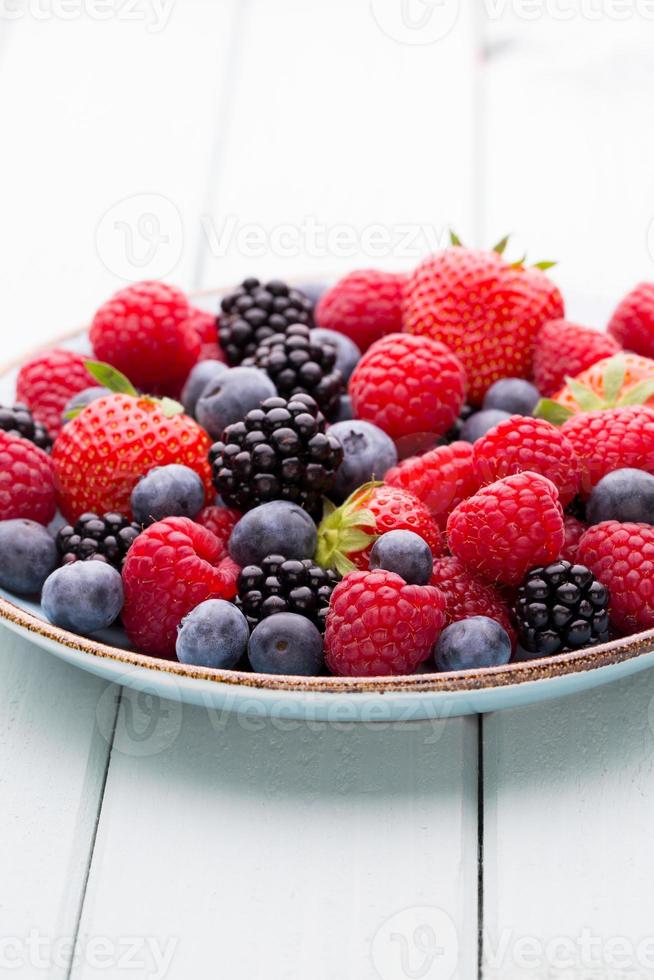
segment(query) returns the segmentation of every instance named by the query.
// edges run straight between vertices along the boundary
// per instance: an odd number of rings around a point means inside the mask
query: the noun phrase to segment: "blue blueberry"
[[[171,464],[150,470],[134,487],[131,497],[131,507],[134,519],[138,524],[147,525],[170,516],[181,516],[195,518],[205,504],[205,490],[201,479],[197,473],[184,465]]]
[[[31,595],[40,592],[46,579],[56,567],[58,563],[57,551],[54,539],[42,525],[28,519],[13,519],[0,522],[0,586],[15,594],[22,595]]]
[[[362,356],[359,347],[348,337],[336,331],[318,327],[311,330],[311,337],[321,342],[330,344],[336,348],[336,368],[341,372],[346,383],[348,381],[355,367]]]
[[[331,285],[329,282],[317,280],[304,283],[301,284],[300,288],[302,293],[310,299],[315,305],[322,295],[329,289]]]
[[[255,628],[248,643],[248,654],[251,666],[255,672],[294,675],[313,676],[319,673],[323,665],[323,639],[319,631],[313,623],[303,616],[293,613],[279,613],[263,619]]]
[[[511,656],[511,641],[505,629],[494,620],[484,616],[476,616],[463,620],[454,622],[443,631],[436,645],[434,653],[437,671],[464,670],[507,664]]]
[[[220,599],[210,599],[203,602],[184,618],[178,632],[176,647],[177,656],[181,663],[218,668],[233,668],[245,653],[248,644],[249,630],[247,621],[239,609],[231,603]]]
[[[460,439],[472,443],[476,441],[501,422],[511,417],[511,413],[495,409],[487,409],[475,413],[466,420],[461,428]]]
[[[482,406],[484,410],[496,409],[513,414],[531,416],[540,398],[540,394],[535,386],[524,379],[516,378],[505,378],[495,382],[487,391]]]
[[[44,585],[42,595],[42,606],[46,616],[53,624],[83,635],[91,634],[110,626],[120,614],[124,600],[121,574],[106,562],[92,559],[85,561],[77,561],[59,568],[50,575]]]
[[[384,569],[396,573],[409,584],[424,585],[428,584],[431,578],[433,569],[433,558],[431,550],[423,538],[411,531],[405,530],[396,530],[385,533],[377,539],[370,553],[370,569]]]
[[[229,370],[226,364],[216,360],[204,360],[197,363],[190,372],[182,392],[181,400],[187,414],[194,416],[198,400],[207,386],[219,376]]]
[[[196,417],[201,426],[214,438],[220,438],[227,426],[242,419],[253,409],[258,408],[263,401],[276,395],[276,388],[267,374],[257,368],[249,367],[235,367],[221,373],[211,381],[203,391],[196,404]]]
[[[68,414],[73,411],[80,411],[93,402],[111,393],[110,389],[102,386],[92,386],[72,396],[66,404],[62,414],[63,423],[65,424],[69,421]]]
[[[373,479],[381,480],[389,469],[396,465],[398,459],[396,447],[392,439],[376,425],[362,420],[339,421],[328,429],[340,442],[344,451],[344,459],[337,472],[333,492],[334,496],[342,500],[346,499],[353,491],[363,484]]]
[[[307,512],[297,505],[287,501],[278,500],[263,504],[247,512],[235,526],[229,541],[229,549],[231,557],[239,566],[258,565],[267,555],[282,554],[288,559],[295,558],[299,559],[312,558],[317,547],[317,527]]]
[[[603,521],[614,520],[621,522],[630,522],[654,524],[654,477],[642,470],[630,468],[623,468],[612,472],[603,477],[592,490],[586,509],[587,521],[592,525]]]
[[[342,395],[340,398],[339,408],[335,422],[351,421],[355,416],[350,396],[348,395]]]

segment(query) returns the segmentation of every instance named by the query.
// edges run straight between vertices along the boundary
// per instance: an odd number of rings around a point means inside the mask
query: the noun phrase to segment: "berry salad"
[[[94,313],[85,355],[61,349],[41,353],[20,369],[13,403],[0,406],[0,586],[10,594],[40,598],[43,614],[52,624],[87,637],[118,624],[136,652],[195,666],[290,675],[380,676],[474,670],[578,651],[654,628],[654,284],[641,284],[619,303],[605,332],[569,321],[547,263],[508,262],[503,243],[490,251],[468,249],[457,240],[407,274],[359,269],[322,291],[251,277],[223,295],[219,310],[199,310],[179,288],[159,282],[141,282],[120,290]]]

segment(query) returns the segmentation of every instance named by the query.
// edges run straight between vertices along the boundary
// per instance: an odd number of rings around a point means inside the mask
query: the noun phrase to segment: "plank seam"
[[[483,970],[484,935],[484,752],[483,729],[483,715],[479,714],[477,718],[477,754],[478,758],[477,775],[477,861],[478,865],[477,882],[477,929],[478,933],[477,974],[478,980],[482,980]]]

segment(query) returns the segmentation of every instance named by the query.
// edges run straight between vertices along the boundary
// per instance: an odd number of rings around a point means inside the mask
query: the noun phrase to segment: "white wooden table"
[[[0,17],[0,61],[2,342],[4,360],[88,318],[96,305],[128,276],[162,275],[191,290],[231,282],[243,276],[331,272],[363,265],[409,267],[453,226],[465,241],[490,244],[511,229],[533,259],[560,259],[555,275],[572,299],[570,313],[603,320],[614,301],[636,281],[654,274],[647,236],[654,211],[652,172],[653,23],[639,6],[590,5],[541,11],[531,3],[376,0],[182,0],[162,5],[116,3],[105,21],[90,1],[77,7],[28,4],[18,15]],[[654,673],[579,697],[478,719],[350,729],[243,720],[137,697],[70,668],[3,631],[0,635],[0,976],[278,980],[418,980],[543,978],[633,980],[654,977],[652,900],[654,791]]]

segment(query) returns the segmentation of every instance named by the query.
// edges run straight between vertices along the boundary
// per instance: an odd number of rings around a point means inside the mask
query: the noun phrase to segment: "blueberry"
[[[396,465],[398,459],[396,447],[392,439],[376,425],[362,420],[339,421],[328,429],[340,442],[344,451],[344,459],[337,472],[333,491],[334,497],[344,500],[356,489],[363,484],[373,479],[381,480],[389,469]]]
[[[511,641],[505,629],[494,620],[484,616],[475,616],[451,624],[442,633],[436,645],[434,653],[437,670],[441,671],[473,669],[500,665],[508,662],[511,655]]]
[[[354,369],[361,357],[361,352],[358,346],[348,337],[336,331],[318,327],[311,330],[311,337],[323,343],[331,344],[336,350],[336,367],[341,373],[346,383],[349,379]]]
[[[409,584],[424,585],[429,583],[433,569],[433,558],[431,550],[423,538],[411,531],[405,530],[395,530],[384,534],[375,541],[370,556],[370,569],[384,569],[396,573]]]
[[[53,624],[84,635],[91,634],[108,627],[118,618],[123,605],[123,587],[120,573],[108,563],[92,559],[87,561],[79,561],[60,567],[49,576],[44,585],[42,595],[42,607],[47,617]]]
[[[248,643],[248,654],[251,665],[254,671],[266,673],[311,676],[318,674],[323,666],[323,639],[317,627],[303,616],[293,613],[279,613],[265,618],[255,628]]]
[[[461,428],[460,439],[472,443],[476,441],[501,422],[511,417],[511,413],[495,409],[487,409],[475,413],[466,420]]]
[[[182,392],[181,400],[188,415],[194,416],[198,399],[209,384],[222,374],[229,370],[226,364],[216,360],[204,360],[197,363],[190,372]]]
[[[44,582],[58,564],[57,550],[54,539],[42,525],[28,519],[13,519],[0,522],[0,586],[17,595],[30,595],[40,592]]]
[[[170,516],[196,517],[205,504],[205,490],[202,481],[196,472],[183,465],[177,464],[170,464],[165,466],[154,468],[137,483],[132,492],[131,499],[131,507],[134,519],[139,524],[146,525],[163,519]]]
[[[324,292],[325,293],[331,286],[330,282],[323,281],[309,281],[311,282],[302,283],[300,287],[303,294],[314,304],[316,304]]]
[[[73,411],[80,411],[93,402],[111,393],[110,389],[102,386],[92,386],[72,396],[66,404],[63,411],[62,416],[64,424],[70,421],[68,414]]]
[[[630,522],[654,524],[654,477],[642,470],[630,468],[623,468],[612,472],[603,477],[592,490],[586,509],[587,521],[592,525],[603,521],[614,520],[621,522]]]
[[[210,599],[203,602],[184,618],[179,629],[176,646],[177,657],[182,663],[217,668],[233,668],[246,652],[249,635],[249,627],[243,614],[232,603],[219,599]]]
[[[236,367],[227,370],[209,382],[196,403],[196,416],[198,421],[213,438],[220,438],[227,426],[243,419],[248,412],[258,407],[265,400],[276,395],[276,388],[266,373],[256,368],[250,367]]]
[[[341,395],[339,406],[335,422],[339,422],[350,421],[355,418],[354,412],[350,396],[348,395]]]
[[[315,552],[317,543],[317,528],[308,513],[297,505],[288,501],[276,500],[259,506],[247,512],[235,526],[229,541],[229,553],[236,563],[242,567],[260,564],[265,557],[272,554],[282,554],[288,559],[296,558],[301,559],[312,558]]]
[[[536,387],[524,379],[508,377],[497,381],[487,390],[482,407],[485,410],[495,409],[514,414],[526,416],[531,416],[535,407],[540,399],[540,395]]]

